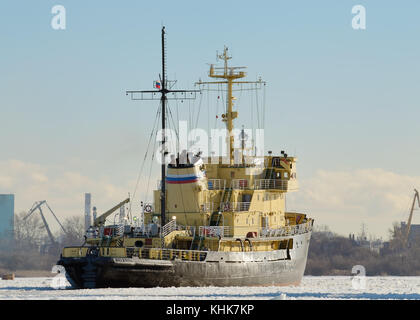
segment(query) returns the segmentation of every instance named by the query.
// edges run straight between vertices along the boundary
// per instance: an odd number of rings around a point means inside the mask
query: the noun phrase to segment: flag
[[[155,87],[158,89],[162,88],[161,87],[161,82],[159,81],[155,81]]]

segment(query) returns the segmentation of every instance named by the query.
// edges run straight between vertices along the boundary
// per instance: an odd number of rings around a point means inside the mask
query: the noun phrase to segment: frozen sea
[[[285,300],[290,299],[297,300],[302,299],[306,300],[331,299],[381,299],[420,299],[420,277],[366,277],[362,279],[342,276],[323,276],[319,277],[305,276],[299,286],[275,287],[189,287],[177,288],[173,287],[167,288],[128,288],[86,289],[80,290],[70,289],[64,278],[15,278],[15,280],[0,280],[0,300],[31,299],[51,300],[49,299],[84,300],[106,299],[113,300],[126,300],[130,299],[149,300],[162,300],[166,299],[185,300],[198,300],[202,299],[221,300],[225,299],[234,300],[251,300],[260,299],[264,300],[277,299]],[[56,289],[58,285],[62,289]]]

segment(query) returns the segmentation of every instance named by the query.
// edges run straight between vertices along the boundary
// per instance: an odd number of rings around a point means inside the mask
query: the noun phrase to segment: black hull
[[[89,256],[81,258],[62,258],[57,264],[65,266],[66,275],[74,288],[141,287],[221,286],[273,286],[298,285],[303,277],[306,264],[310,233],[296,236],[295,243],[302,244],[287,252],[283,250],[264,252],[209,252],[205,261],[161,260],[130,258],[116,258],[93,256]]]

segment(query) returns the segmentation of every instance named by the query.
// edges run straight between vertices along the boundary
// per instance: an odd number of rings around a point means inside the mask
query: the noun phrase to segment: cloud
[[[411,176],[403,175],[377,168],[348,171],[333,171],[317,170],[314,176],[300,180],[300,191],[287,195],[287,205],[288,209],[305,212],[314,217],[318,224],[327,224],[332,230],[343,234],[358,233],[362,223],[366,223],[369,232],[378,236],[387,237],[387,231],[395,221],[407,221],[413,195],[413,188],[420,185],[420,176]],[[420,216],[416,221],[420,223]]]

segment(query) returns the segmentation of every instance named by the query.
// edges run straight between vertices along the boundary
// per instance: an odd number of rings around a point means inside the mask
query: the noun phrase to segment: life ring
[[[152,212],[152,206],[149,204],[147,204],[146,206],[145,204],[144,211],[148,213]]]

